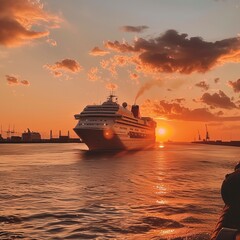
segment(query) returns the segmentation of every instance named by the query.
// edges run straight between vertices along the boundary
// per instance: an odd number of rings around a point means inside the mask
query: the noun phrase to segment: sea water
[[[215,226],[223,205],[220,193],[220,186],[226,174],[232,171],[235,165],[240,159],[240,148],[219,146],[190,144],[170,144],[162,145],[155,149],[143,151],[125,152],[92,153],[87,151],[87,147],[83,144],[0,144],[0,239],[125,239],[197,239],[201,240],[208,239]]]

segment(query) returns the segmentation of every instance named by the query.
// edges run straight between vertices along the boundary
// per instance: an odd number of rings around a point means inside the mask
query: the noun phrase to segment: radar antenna
[[[118,99],[114,92],[114,87],[112,87],[110,91],[110,94],[107,99],[108,102],[117,102]]]

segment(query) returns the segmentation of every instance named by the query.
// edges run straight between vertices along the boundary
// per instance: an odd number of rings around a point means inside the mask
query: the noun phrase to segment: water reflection
[[[14,155],[6,154],[12,150],[10,146],[4,146],[4,154],[0,155],[1,162],[0,177],[0,198],[2,209],[0,217],[0,223],[4,230],[0,235],[8,239],[18,236],[27,239],[86,239],[90,238],[107,239],[149,239],[153,238],[166,239],[209,239],[209,234],[215,225],[222,204],[219,193],[219,186],[226,173],[234,166],[240,153],[240,149],[227,147],[223,149],[215,146],[199,146],[188,144],[181,145],[165,144],[163,149],[158,147],[153,150],[122,152],[88,152],[83,144],[73,144],[51,145],[45,144],[41,152],[40,146],[26,145],[16,147]]]
[[[161,149],[163,149],[165,147],[163,142],[159,142],[161,143],[158,143],[158,147]]]

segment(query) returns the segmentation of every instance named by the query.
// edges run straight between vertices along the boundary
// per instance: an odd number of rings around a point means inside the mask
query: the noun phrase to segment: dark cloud
[[[220,116],[224,115],[224,112],[223,111],[219,111],[215,114],[218,116]]]
[[[231,100],[223,91],[219,90],[219,93],[215,93],[211,95],[212,94],[206,93],[204,93],[201,98],[200,100],[204,103],[208,105],[213,108],[233,109],[237,107],[234,102],[231,101]]]
[[[20,80],[18,77],[14,76],[7,75],[5,76],[8,84],[12,86],[20,85],[29,86],[30,84],[30,82],[26,80]]]
[[[212,113],[206,108],[202,108],[190,109],[178,103],[170,103],[164,100],[158,101],[152,101],[148,99],[149,100],[146,100],[142,106],[142,111],[145,113],[154,117],[165,118],[174,120],[193,121],[207,122],[216,121],[238,121],[240,120],[240,116],[226,117],[224,117],[218,116],[222,114],[216,113],[217,114]]]
[[[60,61],[59,61],[52,65],[47,64],[43,67],[46,68],[51,71],[51,72],[54,76],[58,77],[62,76],[62,71],[67,71],[72,73],[76,73],[82,70],[82,68],[79,63],[75,60],[69,59],[64,59]]]
[[[134,61],[141,71],[165,72],[170,73],[177,72],[187,74],[194,72],[204,73],[220,63],[234,61],[239,61],[240,38],[239,37],[224,39],[219,41],[211,42],[206,41],[199,37],[188,37],[187,33],[180,34],[174,30],[169,30],[158,37],[149,39],[138,38],[132,45],[126,42],[121,43],[117,41],[112,42],[108,40],[105,44],[105,47],[111,50],[124,53],[133,53],[136,57]]]
[[[110,53],[108,52],[110,51],[103,50],[98,47],[94,47],[89,53],[90,55],[95,56],[104,56]]]
[[[204,81],[202,81],[194,85],[196,86],[203,89],[203,90],[207,91],[209,88],[209,84],[208,84]]]
[[[228,83],[233,89],[235,93],[236,91],[236,93],[240,92],[240,79],[236,80],[235,82],[231,81],[228,82]]]
[[[29,0],[0,0],[0,45],[11,47],[20,45],[28,42],[33,39],[45,37],[45,36],[49,35],[49,30],[45,30],[54,27],[60,22],[60,18],[44,11],[42,5],[39,1]],[[32,26],[36,26],[44,28],[42,31],[37,31],[31,30]]]
[[[26,40],[30,40],[31,39],[44,37],[48,35],[50,33],[47,31],[43,32],[39,32],[31,31],[26,29],[19,23],[10,19],[6,18],[5,19],[1,18],[0,21],[0,43],[1,45],[10,46],[15,46],[21,44]]]
[[[7,75],[5,76],[7,81],[9,85],[18,85],[19,83],[18,79],[14,76]]]
[[[24,85],[29,86],[30,84],[30,82],[26,80],[21,80],[21,84]]]
[[[174,102],[181,103],[185,101],[187,99],[183,98],[179,98],[171,100]]]
[[[125,32],[135,32],[140,33],[144,31],[150,27],[144,25],[140,26],[132,26],[126,25],[128,26],[124,26],[120,27],[121,30]]]

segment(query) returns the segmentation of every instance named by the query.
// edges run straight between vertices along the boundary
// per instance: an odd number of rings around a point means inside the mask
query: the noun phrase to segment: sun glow
[[[156,135],[156,140],[160,142],[166,141],[168,139],[169,135],[169,133],[168,128],[167,128],[164,126],[160,126],[156,128],[156,133],[155,131]]]
[[[166,135],[166,129],[161,127],[157,129],[157,134],[160,136],[162,136]]]

